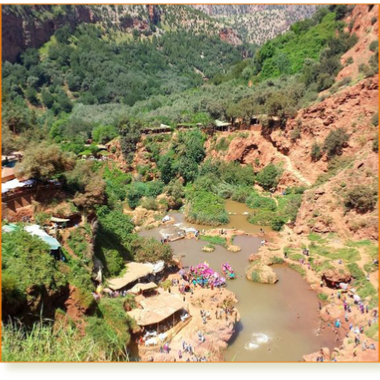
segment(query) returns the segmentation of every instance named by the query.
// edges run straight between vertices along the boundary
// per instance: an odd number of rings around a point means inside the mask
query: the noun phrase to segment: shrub
[[[272,222],[277,215],[275,212],[265,209],[259,209],[259,210],[249,217],[248,220],[251,223],[257,225],[266,226],[271,225]]]
[[[231,197],[232,200],[242,203],[245,203],[247,199],[251,192],[251,189],[247,187],[239,187],[234,190]]]
[[[284,218],[282,217],[276,217],[272,219],[271,226],[272,230],[276,231],[280,231],[282,227],[286,222]]]
[[[346,59],[346,64],[349,65],[353,63],[354,61],[354,60],[351,56]]]
[[[134,257],[137,262],[147,262],[154,263],[158,261],[162,260],[166,263],[171,263],[173,255],[172,247],[168,244],[163,244],[155,239],[153,238],[142,238],[140,237],[132,241],[132,250]]]
[[[328,158],[330,159],[333,157],[342,153],[342,148],[345,146],[349,139],[349,136],[344,128],[338,128],[338,129],[330,131],[329,135],[327,136],[323,145],[323,149],[326,153]]]
[[[327,301],[328,299],[328,295],[327,295],[324,293],[319,293],[318,296],[319,299],[323,301]]]
[[[321,146],[316,142],[314,142],[311,149],[311,157],[313,162],[319,161],[323,155]]]
[[[153,181],[146,183],[145,195],[148,197],[156,197],[162,193],[165,185],[164,184],[163,182],[159,181]]]
[[[363,73],[364,77],[367,78],[374,75],[375,74],[374,70],[371,69],[371,67],[365,64],[360,64],[359,67],[359,72],[362,73]]]
[[[110,249],[104,248],[102,251],[104,258],[103,262],[106,268],[106,273],[110,275],[111,276],[116,276],[120,274],[120,273],[124,268],[124,260],[122,255],[115,249]]]
[[[375,52],[378,48],[378,40],[375,40],[371,42],[369,46],[370,51]]]
[[[216,226],[228,223],[229,219],[228,213],[226,211],[224,202],[222,198],[212,193],[202,190],[190,190],[187,197],[187,204],[185,210],[186,219],[193,223],[203,224]]]
[[[136,208],[139,204],[142,197],[145,196],[146,192],[146,186],[144,183],[140,182],[133,182],[130,186],[127,195],[127,200],[129,205],[132,209]]]
[[[251,186],[255,183],[255,178],[253,169],[251,165],[243,166],[236,162],[231,162],[227,163],[221,163],[219,169],[220,180],[227,182],[229,184],[239,186],[239,185],[246,186]]]
[[[218,141],[215,147],[215,149],[217,152],[222,151],[227,151],[229,147],[230,143],[225,137],[221,137]]]
[[[374,126],[378,126],[378,112],[376,112],[372,117],[371,122]]]
[[[270,259],[272,264],[283,264],[285,262],[283,258],[276,256],[272,256]]]
[[[375,208],[377,201],[378,196],[377,195],[377,189],[371,187],[367,185],[357,185],[350,189],[349,189],[344,198],[345,205],[347,208],[356,210],[358,212],[363,213],[371,211]]]
[[[141,206],[144,208],[148,210],[158,210],[158,205],[155,198],[149,197],[142,199]]]
[[[378,134],[377,132],[375,138],[373,142],[372,149],[374,152],[378,153]]]
[[[259,283],[261,282],[261,278],[260,273],[258,270],[253,270],[251,273],[251,280],[254,282]]]
[[[337,83],[338,88],[339,87],[341,87],[347,85],[351,82],[351,77],[346,77],[344,78],[340,81]]]
[[[251,194],[248,198],[246,202],[247,206],[254,209],[259,208],[266,209],[271,211],[275,211],[276,209],[276,202],[271,198],[259,196],[258,194]]]
[[[268,164],[265,168],[260,171],[257,176],[257,181],[265,190],[269,190],[273,188],[276,188],[279,181],[282,170],[276,166],[272,164]]]
[[[116,128],[113,126],[104,126],[100,125],[96,127],[95,127],[93,131],[92,132],[93,139],[97,142],[101,144],[104,144],[110,141],[115,138],[118,134]]]
[[[290,135],[290,139],[293,141],[295,141],[301,137],[301,131],[300,127],[297,126],[294,130],[291,131]]]

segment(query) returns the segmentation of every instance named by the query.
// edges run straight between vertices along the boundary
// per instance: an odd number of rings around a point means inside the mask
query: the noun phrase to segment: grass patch
[[[272,256],[271,259],[271,263],[274,264],[282,264],[284,263],[284,259],[280,257],[276,256]]]
[[[260,283],[261,279],[259,271],[255,270],[253,270],[251,274],[251,280],[254,282]]]
[[[303,268],[299,265],[291,263],[290,265],[289,263],[289,267],[294,270],[298,272],[303,277],[305,277],[306,276],[306,272],[304,268]]]
[[[306,257],[302,254],[296,253],[292,254],[291,253],[288,257],[293,260],[298,261],[303,259]]]
[[[346,242],[345,245],[349,247],[361,247],[365,246],[365,247],[373,245],[371,244],[373,243],[369,240],[365,240],[354,242],[356,241],[350,241],[350,240]]]
[[[372,327],[367,328],[365,331],[365,335],[370,338],[375,340],[378,341],[378,337],[379,327],[378,322],[375,323],[370,326]]]
[[[318,298],[323,301],[327,301],[328,299],[328,295],[327,295],[324,293],[318,293]]]
[[[320,234],[314,233],[310,233],[308,236],[309,241],[316,242],[321,243],[319,244],[326,243],[327,241],[327,240],[323,238]]]
[[[378,293],[374,286],[368,281],[365,274],[359,267],[356,263],[351,263],[347,265],[347,266],[352,275],[355,280],[353,285],[357,290],[357,294],[363,299],[367,298],[367,297],[371,299],[370,305],[376,306],[378,301]]]
[[[354,262],[360,260],[360,255],[358,250],[354,248],[340,248],[338,249],[329,247],[321,246],[315,244],[310,247],[311,253],[326,257],[332,260],[337,260],[341,259],[347,262]]]
[[[226,239],[219,236],[214,236],[200,235],[200,240],[202,240],[208,242],[213,245],[220,245],[224,247],[227,247],[227,243]]]

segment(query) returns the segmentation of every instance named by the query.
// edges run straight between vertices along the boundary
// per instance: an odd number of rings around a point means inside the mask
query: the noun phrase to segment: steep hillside
[[[212,5],[191,5],[195,8],[200,10],[216,19],[221,19],[228,22],[242,37],[244,41],[260,45],[289,29],[290,25],[300,20],[311,17],[315,12],[318,6],[310,5],[252,5]]]
[[[351,35],[355,34],[358,38],[358,42],[341,57],[341,62],[344,66],[337,76],[336,81],[340,81],[345,78],[355,79],[360,76],[361,72],[360,68],[362,64],[367,65],[376,48],[371,46],[371,42],[373,45],[378,39],[378,5],[370,6],[371,10],[368,5],[357,5],[354,9],[351,15],[347,18],[348,30]]]
[[[2,7],[3,21],[2,28],[3,36],[2,61],[15,62],[21,52],[28,48],[38,48],[50,39],[56,30],[68,24],[73,28],[82,23],[97,24],[102,28],[108,39],[110,33],[116,35],[118,40],[124,40],[133,34],[147,37],[181,29],[190,30],[194,33],[206,33],[207,35],[220,36],[221,39],[234,45],[239,45],[245,42],[260,44],[287,30],[292,23],[312,16],[317,6],[264,6],[257,5],[243,6],[225,5],[212,6],[192,5],[83,5],[79,6],[65,5],[55,5],[13,6],[7,5]]]
[[[210,36],[216,36],[221,35],[225,41],[230,42],[236,45],[242,43],[235,31],[228,27],[228,23],[216,20],[197,10],[187,6],[143,5],[83,5],[79,6],[59,5],[11,6],[2,6],[3,21],[2,26],[3,37],[2,42],[2,57],[3,61],[15,62],[21,52],[28,48],[38,48],[43,44],[48,41],[55,31],[68,24],[72,29],[82,23],[96,24],[100,27],[106,38],[115,37],[119,42],[128,39],[141,36],[148,37],[153,35],[160,36],[166,32],[178,30],[190,30],[194,33],[205,33]]]

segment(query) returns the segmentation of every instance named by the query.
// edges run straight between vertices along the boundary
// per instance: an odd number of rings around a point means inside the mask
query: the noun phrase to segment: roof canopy
[[[61,246],[59,242],[54,238],[46,233],[39,225],[33,225],[29,226],[26,226],[25,229],[28,232],[32,235],[38,236],[42,240],[49,245],[51,250],[56,250],[60,248]]]
[[[9,191],[10,190],[23,187],[26,186],[32,185],[36,182],[35,181],[31,179],[26,181],[19,181],[18,179],[15,179],[11,180],[2,184],[2,193],[5,193]]]
[[[172,294],[167,292],[164,292],[156,296],[147,298],[140,302],[143,309],[135,309],[127,313],[131,317],[136,320],[137,324],[140,326],[145,326],[158,323],[166,319],[172,315],[176,312],[184,308],[185,304],[182,300],[180,296]]]
[[[59,242],[54,238],[46,233],[39,225],[29,225],[31,226],[26,226],[24,229],[30,234],[38,237],[42,240],[49,245],[51,250],[56,250],[60,248],[61,246]],[[2,227],[2,231],[7,233],[8,232],[13,232],[20,228],[18,225],[14,224],[11,223]]]
[[[230,123],[221,121],[219,120],[215,120],[215,125],[219,127],[226,127],[231,125]]]
[[[69,220],[71,219],[66,219],[55,217],[52,216],[51,219],[52,222],[62,223],[67,222],[71,221]]]
[[[149,264],[145,264],[133,262],[129,262],[131,263],[126,264],[127,270],[123,277],[107,280],[108,286],[110,288],[113,290],[118,290],[139,279],[153,273],[153,265]]]
[[[153,282],[149,282],[151,283],[143,284],[137,284],[131,289],[128,292],[136,294],[140,292],[141,291],[151,290],[157,288],[157,285]]]

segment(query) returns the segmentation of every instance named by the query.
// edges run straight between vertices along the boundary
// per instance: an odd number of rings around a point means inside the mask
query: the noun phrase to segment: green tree
[[[51,109],[54,103],[54,98],[52,94],[50,93],[48,89],[44,88],[43,87],[41,94],[42,99],[42,103],[48,108]]]
[[[141,127],[139,122],[135,122],[128,119],[122,119],[118,124],[119,132],[121,136],[120,140],[122,152],[125,158],[128,163],[132,163],[136,149],[136,145],[140,139],[141,133]]]
[[[320,160],[322,156],[322,149],[320,145],[316,142],[314,142],[311,149],[311,155],[312,161],[314,161],[315,162]]]
[[[45,141],[38,144],[36,143],[30,144],[25,151],[22,162],[18,163],[15,168],[16,173],[18,177],[32,178],[42,180],[52,179],[61,175],[67,171],[73,169],[75,162],[72,156],[67,153],[62,151],[58,146]]]
[[[29,101],[32,105],[39,105],[38,95],[36,89],[33,87],[27,87],[27,88],[25,91],[25,96]]]
[[[353,209],[360,213],[365,213],[374,210],[378,199],[378,195],[377,188],[371,186],[365,185],[356,185],[347,191],[344,198],[345,206],[350,209]]]
[[[139,262],[147,262],[154,263],[158,261],[162,260],[166,263],[172,263],[173,253],[171,246],[167,244],[162,244],[154,238],[139,238],[135,240],[132,243],[134,255],[135,260]]]
[[[282,170],[276,166],[272,164],[268,164],[267,166],[258,173],[256,177],[257,181],[265,190],[269,190],[273,188],[276,188],[279,181]]]
[[[95,127],[92,132],[92,135],[95,141],[101,144],[105,144],[113,139],[118,135],[117,131],[115,127],[111,125],[105,126],[102,125]]]
[[[330,159],[333,157],[342,153],[342,150],[349,140],[349,136],[344,128],[337,128],[336,130],[332,130],[325,139],[322,150],[326,152],[328,158]]]
[[[74,195],[73,202],[78,208],[87,212],[92,212],[97,205],[102,205],[105,201],[105,183],[100,174],[95,172],[94,162],[88,161],[77,161],[73,170],[65,173],[66,185],[69,191]]]

